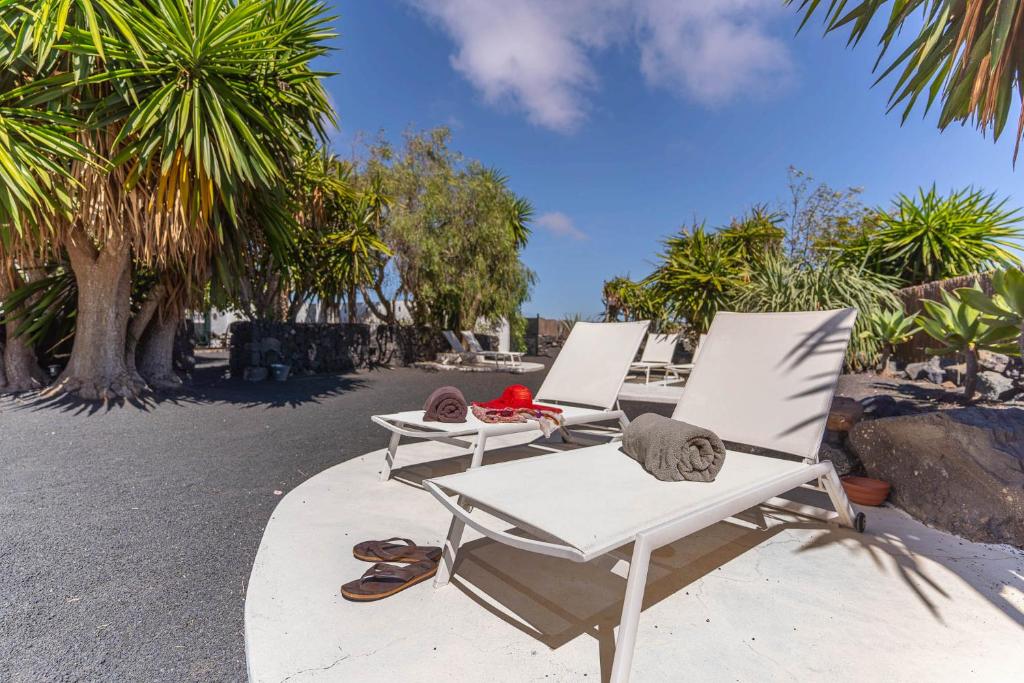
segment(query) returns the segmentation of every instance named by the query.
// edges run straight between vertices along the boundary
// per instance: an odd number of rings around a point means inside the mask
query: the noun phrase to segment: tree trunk
[[[964,381],[964,400],[968,402],[972,400],[976,391],[978,370],[978,354],[976,349],[971,348],[966,351],[966,365]]]
[[[6,324],[6,343],[1,347],[0,362],[0,392],[11,393],[40,389],[46,385],[46,376],[40,368],[34,350],[23,338],[16,337],[15,333],[18,323],[11,321]],[[6,277],[0,278],[0,302],[9,292],[8,287],[22,284],[21,278],[12,267]]]
[[[3,366],[6,376],[6,382],[0,386],[0,391],[12,393],[40,389],[46,385],[46,376],[40,368],[34,351],[23,339],[14,336],[16,323],[8,323],[6,326],[7,340],[3,350]]]
[[[348,323],[357,323],[357,313],[356,309],[357,303],[357,296],[356,294],[357,290],[355,285],[351,285],[348,289],[347,294]]]
[[[889,344],[884,345],[881,357],[881,366],[878,374],[884,377],[888,377],[890,374],[888,368],[890,359],[894,350],[892,348]]]
[[[136,397],[146,386],[125,364],[127,327],[130,313],[130,249],[127,243],[111,238],[99,251],[79,235],[65,244],[78,287],[78,303],[74,343],[68,364],[58,381],[47,393],[52,394],[62,393],[75,394],[86,400],[104,400]]]
[[[183,316],[183,305],[179,302],[174,302],[151,322],[143,346],[139,369],[142,375],[151,387],[163,389],[179,388],[183,380],[175,373],[173,365],[174,344],[178,328]]]
[[[128,325],[125,350],[125,362],[130,372],[138,375],[136,360],[138,346],[160,306],[164,303],[166,288],[163,283],[158,283],[150,293]]]

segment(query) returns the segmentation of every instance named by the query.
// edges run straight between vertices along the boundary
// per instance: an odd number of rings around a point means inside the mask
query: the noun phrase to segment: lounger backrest
[[[700,355],[702,347],[707,336],[706,334],[699,335],[697,344],[694,349],[692,356],[691,363],[696,363]]]
[[[649,321],[621,323],[598,323],[578,322],[574,325],[559,354],[550,369],[536,397],[537,402],[554,401],[608,409],[614,405],[620,389],[649,325]]]
[[[453,331],[447,330],[443,331],[443,335],[455,353],[465,353],[466,351]]]
[[[726,441],[769,449],[816,460],[834,392],[856,316],[856,309],[817,312],[743,314],[722,312],[715,317],[673,417],[712,430]]]
[[[462,335],[470,350],[475,353],[483,353],[484,350],[472,331],[462,331]]]
[[[669,335],[668,334],[648,334],[641,358],[641,362],[652,363],[672,363],[678,337],[674,334]]]

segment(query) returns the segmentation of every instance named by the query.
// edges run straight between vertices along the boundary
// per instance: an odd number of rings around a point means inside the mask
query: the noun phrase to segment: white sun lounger
[[[485,359],[493,359],[497,362],[507,361],[512,367],[521,364],[523,352],[501,351],[488,351],[483,349],[479,341],[476,337],[474,331],[462,331],[463,336],[471,352]]]
[[[537,403],[561,407],[565,427],[616,420],[623,428],[628,422],[624,412],[616,408],[618,393],[649,323],[642,321],[625,323],[576,323],[533,400]],[[398,413],[372,416],[371,420],[392,433],[381,477],[385,481],[396,467],[399,443],[402,437],[433,440],[462,447],[474,447],[470,468],[481,465],[487,438],[493,436],[536,431],[541,433],[538,422],[503,424],[482,423],[470,413],[465,423],[425,422],[423,409]],[[468,400],[488,398],[470,396]]]
[[[669,363],[666,367],[666,373],[672,373],[678,380],[680,373],[687,373],[691,372],[699,357],[701,352],[701,348],[707,335],[701,334],[695,347],[690,363],[680,364],[675,364]]]
[[[671,364],[678,339],[677,335],[658,334],[650,333],[647,337],[640,361],[632,363],[630,367],[631,372],[642,372],[645,376],[645,384],[650,383],[650,374],[652,370],[664,370]]]
[[[497,542],[528,551],[583,563],[633,543],[624,601],[610,679],[621,683],[629,677],[651,552],[759,504],[769,504],[809,514],[819,510],[775,498],[792,489],[815,481],[830,497],[835,510],[823,518],[863,531],[864,517],[852,510],[831,461],[818,462],[817,455],[856,312],[843,310],[811,313],[717,314],[674,417],[715,431],[724,441],[766,448],[796,457],[791,460],[730,450],[716,480],[710,483],[662,482],[652,477],[613,443],[479,468],[426,481],[425,486],[453,515],[435,585],[448,583],[465,524]],[[492,527],[469,511],[474,508],[505,521],[526,536]]]
[[[458,336],[452,330],[444,330],[442,334],[449,345],[453,353],[457,355],[457,359],[453,360],[453,364],[461,363],[470,353],[462,344]]]

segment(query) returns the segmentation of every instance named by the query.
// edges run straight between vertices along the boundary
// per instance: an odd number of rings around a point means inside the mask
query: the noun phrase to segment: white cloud
[[[565,214],[560,212],[550,212],[541,215],[536,219],[535,223],[557,237],[567,237],[579,241],[587,239],[587,235],[583,231],[576,227],[571,218]]]
[[[649,84],[687,94],[703,104],[717,105],[748,92],[760,92],[786,85],[791,78],[792,64],[788,48],[782,40],[768,33],[766,24],[780,4],[773,0],[716,0],[712,2],[681,2],[677,0],[645,0],[637,3],[637,39],[641,55],[641,70]]]
[[[640,55],[639,69],[650,86],[661,87],[704,104],[717,105],[749,91],[764,91],[787,83],[793,69],[786,44],[771,33],[770,22],[780,9],[777,0],[503,0],[407,0],[442,26],[456,44],[451,65],[479,90],[486,101],[494,105],[509,101],[525,111],[531,122],[558,131],[572,131],[587,115],[588,95],[601,85],[592,60],[598,52],[614,44],[634,44]]]

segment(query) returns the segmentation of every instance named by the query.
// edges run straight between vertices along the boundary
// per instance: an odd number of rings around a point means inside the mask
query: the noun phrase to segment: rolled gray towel
[[[642,465],[644,469],[661,481],[678,481],[709,482],[714,481],[724,462],[726,451],[724,444],[718,436],[709,430],[653,413],[647,413],[639,416],[628,425],[623,433],[623,451]]]
[[[443,386],[433,391],[424,404],[424,421],[434,421],[446,423],[459,423],[467,421],[468,405],[460,390],[452,386]]]

